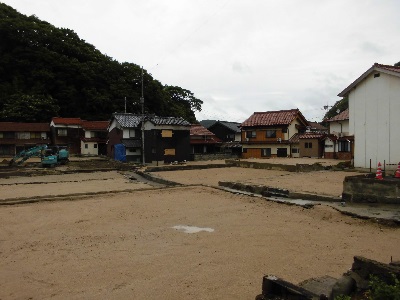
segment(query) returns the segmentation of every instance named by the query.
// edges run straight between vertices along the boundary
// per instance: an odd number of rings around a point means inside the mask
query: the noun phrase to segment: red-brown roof
[[[83,129],[88,130],[107,130],[107,129],[109,125],[109,121],[82,121],[82,125]]]
[[[48,132],[50,131],[50,127],[49,123],[30,123],[10,122],[0,122],[0,131],[5,132]]]
[[[53,117],[52,120],[55,125],[82,125],[82,121],[83,122],[80,118],[67,118],[57,117]]]
[[[349,109],[346,109],[335,116],[327,120],[327,122],[333,122],[340,121],[349,120]]]
[[[190,130],[190,135],[192,136],[196,135],[207,136],[214,136],[216,135],[201,125],[199,124],[192,124]]]
[[[304,133],[300,135],[299,134],[299,139],[321,139],[325,137],[327,135],[323,133],[309,132],[305,132],[307,133]]]
[[[258,126],[266,126],[283,125],[287,125],[291,124],[293,120],[297,117],[303,120],[304,123],[307,124],[307,122],[304,117],[298,109],[293,109],[291,110],[272,111],[264,112],[256,112],[241,124],[241,127]]]

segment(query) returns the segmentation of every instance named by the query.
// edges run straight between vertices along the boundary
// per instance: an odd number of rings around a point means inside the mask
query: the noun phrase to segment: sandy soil
[[[213,186],[218,186],[218,181],[226,181],[239,182],[260,185],[265,185],[270,187],[283,188],[293,192],[309,193],[323,195],[338,197],[342,194],[343,186],[343,181],[346,176],[358,175],[361,173],[338,171],[324,171],[305,173],[298,173],[274,170],[256,169],[240,168],[232,167],[232,168],[192,170],[160,172],[151,172],[158,177],[183,184],[203,184]]]
[[[91,194],[92,196],[60,201],[8,206],[0,206],[0,299],[252,299],[261,292],[262,276],[272,274],[296,283],[309,278],[325,275],[337,277],[351,267],[353,256],[358,255],[384,262],[400,259],[400,228],[382,227],[371,222],[350,218],[325,205],[320,205],[308,210],[299,207],[280,204],[249,196],[233,194],[209,187],[199,186],[155,189],[152,185],[133,180],[130,172],[110,171],[0,179],[0,200],[21,198],[79,194]],[[291,173],[287,172],[234,168],[162,172],[155,175],[186,184],[217,185],[219,180],[266,184],[299,191],[324,193],[328,195],[340,195],[343,178],[351,173],[339,172]],[[205,230],[195,233],[186,233],[172,227],[180,225],[199,227]]]
[[[326,206],[318,206],[310,210],[268,202],[257,198],[232,194],[206,187],[184,187],[170,189],[146,191],[95,197],[80,201],[67,201],[0,207],[0,299],[238,299],[252,299],[261,292],[262,275],[273,274],[296,283],[314,276],[330,275],[337,277],[351,267],[353,255],[362,255],[379,261],[388,262],[391,258],[399,260],[400,229],[381,228],[376,224],[347,217]],[[172,228],[178,225],[188,225],[215,230],[189,234]]]
[[[152,187],[144,183],[130,180],[128,176],[116,171],[108,172],[80,173],[57,175],[53,175],[29,177],[14,177],[0,180],[0,200],[24,198],[28,197],[32,198],[36,197],[57,196],[69,195],[85,193],[97,193],[148,188]]]

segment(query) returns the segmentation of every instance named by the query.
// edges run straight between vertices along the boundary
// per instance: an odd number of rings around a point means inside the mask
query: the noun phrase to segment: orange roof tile
[[[53,117],[52,119],[53,123],[57,125],[80,125],[82,124],[82,120],[79,118],[67,118],[57,117]]]
[[[304,117],[298,109],[293,109],[291,110],[272,111],[264,112],[256,112],[241,124],[241,127],[258,126],[263,126],[284,125],[288,125],[297,117],[301,118],[306,125],[307,123]]]
[[[335,116],[327,120],[327,122],[331,122],[340,121],[349,120],[349,109],[346,109]]]
[[[190,135],[200,135],[205,136],[203,135],[210,136],[215,136],[215,134],[210,131],[203,126],[199,124],[192,124],[190,130]]]
[[[82,121],[82,125],[83,129],[88,130],[107,130],[107,129],[109,125],[109,121]]]

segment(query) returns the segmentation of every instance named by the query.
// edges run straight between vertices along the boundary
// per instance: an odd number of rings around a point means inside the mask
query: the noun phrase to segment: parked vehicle
[[[14,164],[20,164],[32,157],[41,157],[41,163],[43,167],[53,167],[59,164],[64,164],[68,163],[69,159],[69,153],[66,147],[56,146],[39,145],[26,150],[22,151],[13,157],[9,163],[10,166]]]
[[[9,163],[9,165],[17,164],[21,164],[22,163],[28,159],[32,157],[42,157],[47,148],[47,145],[39,145],[34,147],[27,149],[29,150],[24,150],[19,153],[13,157]]]

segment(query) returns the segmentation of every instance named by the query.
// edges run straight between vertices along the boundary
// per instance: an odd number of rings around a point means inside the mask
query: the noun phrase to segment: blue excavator
[[[67,149],[58,146],[54,146],[50,147],[47,145],[39,145],[22,151],[13,157],[9,163],[10,166],[16,164],[18,165],[24,162],[28,159],[32,157],[41,157],[41,163],[43,167],[53,167],[59,164],[66,164],[69,160],[69,153]]]

